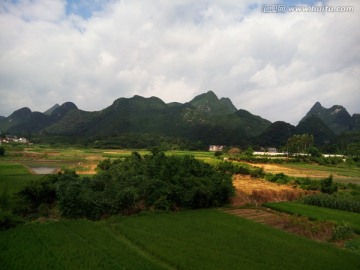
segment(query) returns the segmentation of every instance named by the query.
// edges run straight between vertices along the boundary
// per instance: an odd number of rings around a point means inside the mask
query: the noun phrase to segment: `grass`
[[[37,179],[41,177],[40,175],[32,175],[27,168],[22,165],[18,163],[0,163],[0,195],[1,199],[8,198],[12,194],[21,190],[29,181]]]
[[[0,174],[1,176],[6,175],[28,175],[30,174],[29,170],[22,165],[18,163],[0,163]]]
[[[359,269],[360,265],[359,255],[335,247],[331,245],[316,242],[215,210],[198,210],[170,213],[148,214],[126,217],[113,217],[108,220],[97,222],[81,220],[64,220],[56,222],[34,223],[24,225],[5,231],[0,231],[0,260],[3,269],[210,269],[354,269]]]
[[[154,263],[148,258],[139,254],[133,246],[115,236],[104,226],[88,221],[63,221],[40,224],[28,224],[6,231],[0,232],[0,260],[2,265],[2,269],[164,269],[161,264]]]
[[[318,269],[358,269],[360,265],[359,256],[336,248],[327,244],[318,243],[234,216],[213,210],[198,210],[196,211],[187,211],[168,214],[148,215],[129,217],[118,217],[110,219],[107,223],[116,235],[123,235],[133,243],[143,248],[143,249],[178,269]]]
[[[315,206],[298,203],[288,202],[278,202],[276,203],[266,203],[264,206],[268,207],[275,210],[284,212],[292,214],[304,216],[316,220],[324,220],[333,221],[340,224],[343,222],[349,223],[356,233],[360,233],[360,213],[355,213],[333,209],[326,208]]]

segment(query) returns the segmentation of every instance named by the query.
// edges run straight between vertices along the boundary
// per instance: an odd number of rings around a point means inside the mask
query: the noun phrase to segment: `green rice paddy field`
[[[132,216],[115,216],[103,221],[95,222],[83,220],[39,220],[24,224],[5,231],[0,231],[0,269],[360,269],[360,255],[327,243],[320,243],[241,218],[213,209],[209,210],[183,211],[170,213],[144,213]],[[46,151],[32,149],[28,155],[17,154],[0,160],[0,197],[7,197],[18,191],[28,182],[42,176],[32,174],[24,164],[32,164],[47,163],[53,165],[59,162],[63,164],[94,162],[104,158],[116,158],[129,155],[132,151],[88,150],[67,149]],[[218,162],[210,152],[197,152],[175,151],[166,153],[175,155],[190,154],[209,162]]]
[[[197,210],[171,213],[145,214],[128,217],[113,217],[105,221],[93,222],[82,220],[64,220],[55,222],[35,223],[23,225],[16,228],[0,232],[0,259],[3,269],[360,269],[360,256],[356,254],[335,247],[329,244],[319,243],[215,210]]]
[[[40,175],[35,175],[31,174],[29,170],[21,164],[17,163],[0,163],[0,197],[9,196],[14,193],[20,191],[22,187],[24,187],[29,181],[37,179],[41,177]]]

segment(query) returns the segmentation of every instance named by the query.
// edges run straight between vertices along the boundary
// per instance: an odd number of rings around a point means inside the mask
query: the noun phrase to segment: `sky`
[[[326,108],[336,105],[343,105],[350,114],[360,113],[360,0],[338,0],[322,1],[300,0],[283,1],[279,0],[196,0],[18,0],[0,0],[0,115],[7,116],[19,108],[28,107],[33,111],[44,111],[56,104],[72,101],[82,110],[95,111],[109,107],[117,98],[138,95],[146,97],[156,96],[167,102],[188,102],[197,95],[213,90],[219,98],[228,97],[238,109],[243,109],[274,122],[280,120],[296,125],[317,100]],[[348,6],[353,8],[352,12],[315,11],[311,12],[289,12],[290,8],[295,5],[302,6],[325,5],[332,8]],[[269,12],[270,8],[276,9],[285,5],[285,12]]]

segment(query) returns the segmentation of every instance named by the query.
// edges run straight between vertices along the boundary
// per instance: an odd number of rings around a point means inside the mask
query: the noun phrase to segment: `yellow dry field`
[[[309,192],[286,185],[282,185],[270,182],[263,179],[253,178],[247,175],[236,175],[233,179],[233,184],[236,190],[236,194],[231,202],[232,206],[240,206],[246,204],[254,204],[258,205],[266,202],[283,201],[289,201],[301,198],[303,196],[309,193]]]
[[[250,165],[262,168],[261,167],[266,171],[264,172],[276,174],[277,173],[283,173],[290,176],[299,177],[321,178],[325,178],[329,176],[329,172],[323,171],[312,170],[303,168],[293,168],[280,165],[276,164],[252,164]]]
[[[329,175],[333,175],[334,181],[345,184],[349,183],[360,184],[360,168],[355,166],[349,167],[344,166],[340,167],[336,166],[329,166],[310,164],[261,164],[248,164],[257,167],[263,168],[266,173],[272,173],[274,174],[279,173],[283,173],[289,176],[316,179],[320,180],[329,177]]]

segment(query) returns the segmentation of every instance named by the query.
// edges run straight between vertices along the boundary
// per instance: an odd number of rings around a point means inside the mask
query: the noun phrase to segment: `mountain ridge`
[[[332,107],[328,108],[323,107],[320,102],[316,102],[313,106],[304,117],[300,120],[299,124],[306,119],[312,116],[316,116],[326,124],[334,133],[338,135],[345,131],[349,129],[353,121],[351,116],[343,106],[339,105],[333,105]]]
[[[327,144],[332,141],[339,132],[360,130],[360,114],[349,115],[345,108],[339,105],[335,105],[328,109],[323,107],[320,102],[316,102],[302,119],[297,126],[281,121],[272,122],[243,109],[237,109],[229,98],[223,97],[219,98],[212,90],[198,95],[188,102],[184,103],[174,102],[166,103],[158,97],[143,97],[138,95],[128,98],[121,97],[117,99],[109,106],[99,111],[84,111],[80,109],[72,102],[66,102],[61,105],[56,104],[44,112],[33,112],[27,107],[14,111],[10,116],[0,119],[0,131],[9,133],[30,134],[43,134],[65,136],[101,137],[118,136],[125,134],[151,134],[158,136],[179,137],[194,141],[201,141],[205,144],[219,144],[234,145],[250,143],[255,143],[265,146],[279,146],[284,145],[289,137],[296,134],[307,133],[313,134],[316,142],[320,145]]]

